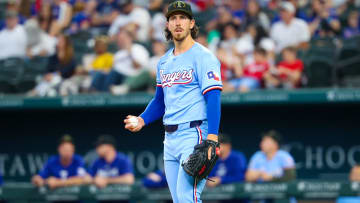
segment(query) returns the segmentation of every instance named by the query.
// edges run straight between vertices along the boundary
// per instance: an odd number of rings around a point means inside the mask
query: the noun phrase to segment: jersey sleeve
[[[218,59],[213,55],[209,53],[209,54],[203,56],[199,59],[199,63],[197,67],[197,75],[202,94],[204,95],[205,94],[209,91],[215,89],[222,90],[222,85],[220,71],[220,63]]]

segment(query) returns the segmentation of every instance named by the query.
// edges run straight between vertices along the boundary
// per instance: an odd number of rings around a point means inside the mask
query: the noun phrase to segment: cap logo
[[[187,5],[183,2],[181,1],[177,1],[179,2],[175,2],[177,3],[173,6],[176,8],[185,8],[186,6]]]

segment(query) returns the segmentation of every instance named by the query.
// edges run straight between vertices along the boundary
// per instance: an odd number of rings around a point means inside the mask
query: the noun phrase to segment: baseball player
[[[222,89],[222,84],[220,76],[220,64],[216,57],[206,48],[194,41],[198,31],[189,3],[181,1],[175,1],[169,5],[167,15],[167,26],[165,33],[168,40],[172,40],[175,46],[171,49],[160,59],[157,69],[157,86],[155,96],[141,115],[137,117],[129,115],[124,121],[125,128],[133,132],[137,132],[147,125],[162,117],[165,130],[164,149],[164,167],[166,176],[173,202],[180,203],[201,202],[200,195],[205,185],[205,179],[210,172],[218,157],[219,147],[217,135],[220,121],[220,93]]]

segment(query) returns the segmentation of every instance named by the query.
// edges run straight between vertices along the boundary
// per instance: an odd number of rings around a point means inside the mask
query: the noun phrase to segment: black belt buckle
[[[191,121],[190,124],[190,128],[192,128],[197,127],[201,125],[203,121],[201,120],[197,120],[195,121]]]
[[[178,125],[165,125],[165,131],[169,133],[173,133],[174,132],[178,129]]]

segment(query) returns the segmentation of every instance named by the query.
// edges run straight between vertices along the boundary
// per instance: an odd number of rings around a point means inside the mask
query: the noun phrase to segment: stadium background
[[[359,35],[347,39],[339,32],[334,36],[313,36],[307,49],[298,53],[305,65],[301,89],[283,90],[284,89],[270,90],[265,89],[252,91],[248,93],[230,92],[224,93],[222,110],[221,131],[231,135],[234,148],[243,152],[248,159],[258,148],[261,133],[270,129],[276,129],[285,137],[283,148],[290,151],[296,161],[299,180],[333,181],[347,181],[350,168],[360,161],[359,128],[357,122],[360,111],[360,93],[357,88],[359,84]],[[0,131],[1,135],[0,150],[0,169],[5,185],[15,183],[15,187],[30,181],[31,176],[38,172],[49,155],[55,154],[58,139],[65,134],[73,135],[78,154],[90,157],[97,137],[102,134],[110,134],[116,136],[118,150],[128,154],[133,162],[137,179],[154,170],[162,168],[162,151],[163,129],[160,121],[148,127],[136,135],[123,130],[122,121],[127,114],[140,114],[153,94],[143,92],[117,96],[110,95],[109,93],[48,97],[43,98],[39,97],[29,98],[25,93],[35,86],[35,77],[29,80],[23,74],[18,73],[19,80],[13,80],[10,69],[1,69],[1,87],[4,94],[0,96]],[[88,45],[95,35],[106,32],[100,28],[94,35],[91,31],[72,34],[76,58],[93,50]],[[17,61],[7,66],[4,58],[0,63],[2,67],[20,67],[26,68],[39,67],[43,59]],[[204,26],[215,13],[214,8],[210,7],[196,14],[198,22]],[[357,1],[343,1],[358,12]],[[0,7],[3,15],[8,4],[7,0],[2,0]],[[204,1],[191,1],[201,10]],[[141,42],[145,46],[151,51],[151,42]],[[341,19],[344,15],[337,16],[345,26],[346,17]],[[227,1],[213,1],[220,4]],[[277,15],[268,11],[273,16]],[[335,199],[326,197],[323,199]]]

